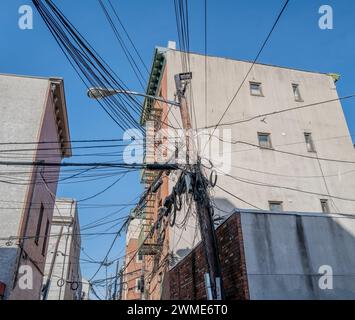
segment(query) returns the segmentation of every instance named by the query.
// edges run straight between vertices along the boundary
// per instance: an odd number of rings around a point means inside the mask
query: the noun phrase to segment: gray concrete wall
[[[295,214],[291,213],[281,214],[249,211],[241,213],[241,220],[250,296],[251,300],[268,299],[355,299],[355,258],[354,254],[355,248],[355,220],[353,216],[314,214]],[[320,270],[321,266],[331,266],[333,274],[333,289],[322,290],[318,283],[321,279]],[[343,225],[347,226],[346,230]]]
[[[221,150],[221,154],[229,158],[232,164],[229,174],[240,180],[232,179],[221,171],[217,181],[219,185],[238,197],[238,199],[216,188],[213,192],[214,197],[229,203],[231,207],[252,209],[253,206],[265,210],[269,210],[269,201],[282,201],[284,211],[311,212],[321,212],[320,199],[329,199],[330,212],[355,213],[355,202],[346,199],[354,200],[355,180],[354,164],[326,161],[307,158],[314,157],[355,161],[355,152],[340,102],[336,101],[324,104],[269,116],[264,119],[258,118],[252,121],[221,127],[231,130],[232,141],[240,141],[258,145],[257,132],[269,132],[274,149],[303,155],[304,157],[285,154],[238,143],[229,145],[230,149]],[[238,95],[223,118],[222,123],[245,119],[262,114],[332,99],[337,99],[338,95],[333,79],[328,75],[266,65],[256,64],[253,68]],[[208,103],[205,109],[205,92],[204,55],[190,54],[191,70],[193,74],[192,89],[188,88],[186,95],[191,108],[192,122],[195,129],[217,124],[249,69],[251,63],[216,57],[208,57],[208,72],[207,77]],[[167,63],[168,99],[174,100],[175,88],[174,75],[182,72],[180,51],[167,50]],[[183,233],[176,228],[170,229],[170,237],[174,251],[181,250],[193,245],[195,221],[192,217]],[[263,97],[250,95],[249,81],[262,82]],[[172,106],[169,121],[171,125],[177,127],[181,126],[179,109]],[[305,143],[304,132],[311,132],[317,153],[308,152]],[[303,102],[296,102],[292,90],[292,83],[299,84]],[[185,210],[179,214],[178,221],[183,219]],[[218,135],[223,139],[223,132],[217,130]],[[211,158],[212,154],[207,154],[206,158]],[[335,70],[323,70],[328,73]],[[213,142],[218,142],[216,138],[212,138]],[[339,198],[331,198],[329,194]]]

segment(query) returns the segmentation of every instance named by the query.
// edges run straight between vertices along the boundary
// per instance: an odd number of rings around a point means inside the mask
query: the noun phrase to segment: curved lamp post
[[[131,91],[121,90],[115,89],[111,89],[96,87],[98,88],[90,88],[87,92],[88,97],[92,99],[102,99],[113,95],[120,94],[139,96],[159,101],[167,104],[176,106],[180,106],[180,103],[173,101],[163,99],[165,98],[145,94],[137,92]]]

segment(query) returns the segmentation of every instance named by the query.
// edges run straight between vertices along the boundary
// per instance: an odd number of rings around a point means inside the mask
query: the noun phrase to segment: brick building
[[[209,177],[211,162],[218,174],[217,186],[213,190],[212,200],[216,218],[228,215],[236,209],[245,210],[257,209],[273,212],[317,212],[325,216],[329,214],[355,214],[354,198],[355,182],[351,173],[355,156],[352,140],[337,92],[338,76],[330,73],[315,72],[259,63],[253,65],[249,62],[193,53],[189,53],[189,69],[192,73],[191,83],[186,87],[185,96],[191,111],[190,116],[194,128],[207,128],[203,135],[210,136],[211,145],[217,145],[216,150],[207,149],[201,158],[207,160],[204,169]],[[164,217],[160,227],[149,234],[152,225],[157,221],[162,204],[172,192],[181,172],[164,172],[161,185],[147,196],[151,203],[145,208],[143,217],[146,221],[141,230],[143,242],[138,242],[136,249],[142,248],[145,280],[145,299],[159,299],[165,297],[169,281],[168,277],[169,271],[195,248],[200,239],[196,210],[187,205],[191,197],[184,195],[182,209],[177,213],[175,226],[170,226]],[[147,137],[154,136],[153,141],[146,150],[146,162],[154,162],[163,145],[170,140],[182,125],[179,108],[146,98],[140,124],[148,126]],[[151,72],[146,93],[172,101],[176,93],[175,76],[185,71],[183,64],[185,54],[171,46],[167,48],[155,48]],[[141,181],[148,187],[155,179],[158,173],[144,170]],[[157,136],[160,130],[170,129],[168,136]],[[238,86],[244,81],[236,99],[232,99]],[[223,120],[216,132],[212,131],[223,115]],[[179,149],[169,144],[166,149],[173,152]],[[251,239],[244,239],[244,244],[249,247]],[[257,253],[263,248],[261,242],[259,247],[254,247]],[[263,295],[251,295],[249,289],[249,297],[252,299]],[[201,298],[202,291],[196,293],[196,298]],[[207,91],[208,103],[204,104]],[[343,220],[347,225],[351,220]],[[241,293],[233,293],[237,298]],[[224,114],[231,101],[233,102]]]
[[[355,259],[352,253],[355,248],[355,224],[353,216],[349,215],[310,213],[278,212],[247,210],[237,210],[231,215],[217,228],[217,234],[220,256],[225,297],[228,300],[320,299],[355,299],[355,286],[354,277]],[[206,299],[206,289],[203,275],[207,272],[203,249],[200,243],[188,255],[169,271],[169,288],[162,296],[167,299],[180,300],[199,300]],[[324,272],[328,267],[331,271],[326,278]],[[330,287],[322,286],[325,282]]]
[[[138,219],[134,219],[129,224],[126,236],[126,250],[125,263],[127,266],[124,273],[124,277],[122,283],[122,300],[138,300],[142,299],[142,285],[141,278],[143,265],[142,256],[137,253],[139,238],[142,226],[142,220]]]
[[[249,299],[248,285],[241,223],[239,214],[233,214],[217,229],[217,235],[222,271],[222,279],[225,291],[225,299],[230,300],[245,300]],[[205,300],[207,297],[204,276],[207,271],[207,265],[202,244],[200,243],[181,261],[169,271],[168,275],[169,287],[169,291],[163,294],[166,299],[179,300]]]

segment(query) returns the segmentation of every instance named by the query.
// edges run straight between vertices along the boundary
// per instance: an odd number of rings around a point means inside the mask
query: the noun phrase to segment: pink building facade
[[[40,300],[44,274],[50,229],[55,206],[56,193],[60,170],[59,164],[63,158],[71,156],[71,149],[63,80],[55,78],[50,79],[21,77],[4,75],[0,77],[0,110],[3,116],[0,120],[0,141],[30,142],[30,145],[17,145],[12,149],[21,149],[21,156],[10,155],[9,162],[20,161],[20,165],[8,166],[9,170],[20,172],[22,184],[0,185],[1,199],[4,205],[0,211],[0,239],[8,239],[0,241],[0,281],[6,286],[5,290],[4,299],[17,300]],[[32,161],[36,165],[29,165]]]

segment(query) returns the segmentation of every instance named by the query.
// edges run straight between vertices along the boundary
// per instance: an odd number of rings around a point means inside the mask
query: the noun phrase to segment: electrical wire
[[[217,129],[230,108],[237,97],[240,91],[247,79],[253,68],[260,56],[267,44],[270,38],[287,7],[290,1],[291,0],[286,0],[282,8],[272,26],[272,27],[263,43],[253,61],[237,90],[230,101],[222,114],[222,115],[216,125],[213,126],[213,134],[216,129]],[[204,150],[205,148],[209,141],[205,144]]]

